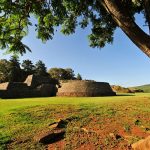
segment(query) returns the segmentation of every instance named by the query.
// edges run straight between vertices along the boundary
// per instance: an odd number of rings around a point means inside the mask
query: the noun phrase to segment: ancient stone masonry
[[[116,93],[112,91],[112,90],[109,84],[105,82],[97,82],[89,80],[68,80],[60,81],[60,86],[57,90],[56,84],[54,84],[52,83],[50,78],[48,77],[37,76],[33,75],[29,75],[25,81],[24,83],[20,82],[11,82],[13,83],[8,82],[0,84],[0,97],[3,98],[16,98],[35,97],[40,97],[59,96],[65,96],[84,97],[104,96],[112,96],[116,95]]]
[[[29,75],[25,81],[24,83],[20,82],[8,82],[0,84],[0,97],[3,98],[17,98],[34,97],[42,97],[55,96],[57,91],[56,86],[55,84],[51,84],[50,78],[48,77],[37,76],[33,75]]]
[[[61,88],[58,89],[58,91],[57,95],[60,96],[70,96],[81,97],[85,97],[102,96],[112,96],[116,95],[116,93],[112,91],[111,87],[110,87],[109,83],[103,82],[88,81],[84,80],[69,80],[67,81],[61,81]]]
[[[140,89],[130,88],[126,88],[121,86],[113,85],[111,87],[114,92],[119,93],[139,93],[144,92],[144,91]]]
[[[111,86],[111,87],[114,92],[119,93],[134,93],[134,91],[129,88],[125,88],[120,86],[114,85]]]
[[[26,84],[30,87],[34,87],[33,88],[38,86],[42,84],[51,84],[51,79],[49,77],[45,76],[31,75],[29,75],[24,82]]]

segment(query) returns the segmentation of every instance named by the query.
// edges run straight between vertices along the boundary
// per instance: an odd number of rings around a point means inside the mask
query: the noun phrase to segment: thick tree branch
[[[146,19],[149,27],[149,34],[150,32],[150,0],[144,0],[144,6]]]
[[[132,41],[134,43],[149,57],[150,57],[150,36],[141,29],[134,21],[129,15],[127,10],[123,8],[121,2],[117,0],[103,0],[103,5],[109,13],[110,13],[114,20],[118,25],[124,32]]]

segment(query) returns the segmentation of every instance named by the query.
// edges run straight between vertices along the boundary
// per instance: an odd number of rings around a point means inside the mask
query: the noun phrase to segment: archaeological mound
[[[109,84],[110,83],[102,82],[89,81],[83,80],[70,80],[66,81],[61,81],[61,86],[58,90],[57,96],[67,96],[72,97],[70,96],[75,97],[85,97],[102,96],[115,96],[116,94],[117,93],[113,92]]]

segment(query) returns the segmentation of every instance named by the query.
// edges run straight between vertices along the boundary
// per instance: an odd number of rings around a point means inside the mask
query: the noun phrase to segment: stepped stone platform
[[[11,82],[1,83],[0,86],[0,97],[3,98],[18,98],[35,97],[46,97],[55,96],[57,91],[56,85],[51,83],[51,82],[49,77],[45,77],[33,75],[29,75],[25,81],[26,82]]]
[[[61,96],[76,97],[88,97],[105,96],[115,96],[116,94],[117,93],[113,92],[109,84],[110,83],[102,82],[89,81],[83,80],[69,80],[67,81],[61,81],[61,88],[58,89],[58,91],[57,96]]]
[[[48,77],[39,76],[33,75],[29,75],[24,82],[8,82],[0,84],[0,98],[17,98],[36,97],[44,97],[57,96],[78,97],[87,97],[106,96],[115,96],[116,94],[117,93],[113,92],[109,83],[103,82],[97,82],[89,80],[64,80],[60,81],[60,87],[58,87],[57,89],[56,84],[52,83],[50,78]]]

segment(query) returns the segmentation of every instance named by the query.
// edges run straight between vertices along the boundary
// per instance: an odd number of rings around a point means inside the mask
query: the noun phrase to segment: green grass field
[[[17,150],[24,149],[38,149],[40,150],[49,147],[49,149],[61,149],[59,142],[47,145],[35,142],[33,139],[34,136],[41,131],[48,128],[50,124],[60,119],[64,119],[69,117],[76,118],[68,124],[66,130],[65,137],[62,141],[64,146],[63,149],[68,149],[73,150],[84,146],[88,148],[103,149],[110,149],[125,148],[134,142],[150,134],[150,94],[148,93],[146,94],[139,94],[123,95],[111,97],[100,97],[78,98],[61,98],[57,97],[43,98],[32,98],[22,99],[0,100],[0,150],[7,149],[13,149]],[[112,133],[121,135],[121,139],[111,139]],[[85,134],[81,129],[84,129],[89,132]]]
[[[16,99],[1,99],[0,102],[0,114],[4,114],[9,112],[13,112],[15,110],[22,108],[30,107],[35,106],[40,106],[53,104],[56,105],[72,105],[89,104],[98,104],[112,102],[120,102],[126,100],[130,99],[129,98],[134,96],[134,94],[127,94],[124,96],[106,97],[89,97],[83,98],[85,97],[80,98],[76,98],[62,97],[64,98],[59,97],[55,98],[57,97],[40,98],[34,98]],[[139,97],[142,96],[140,93]],[[147,93],[146,95],[148,95]]]

